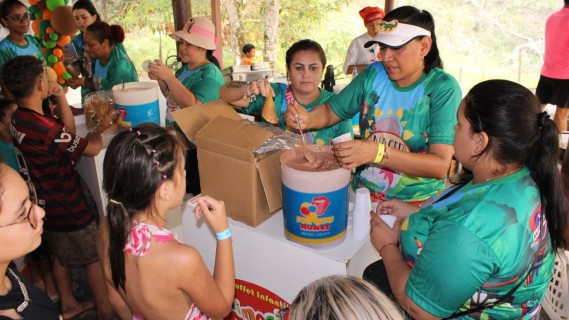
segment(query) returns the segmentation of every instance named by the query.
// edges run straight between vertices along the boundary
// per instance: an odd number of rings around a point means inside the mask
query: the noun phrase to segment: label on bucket
[[[348,213],[348,185],[338,190],[326,193],[305,193],[290,189],[283,183],[283,210],[285,229],[287,236],[292,240],[301,243],[311,245],[322,245],[342,238],[345,234],[347,226]]]
[[[160,118],[159,105],[158,100],[148,103],[144,104],[132,105],[127,105],[115,104],[120,116],[121,127],[128,128],[132,127],[145,122],[151,122],[160,125]]]

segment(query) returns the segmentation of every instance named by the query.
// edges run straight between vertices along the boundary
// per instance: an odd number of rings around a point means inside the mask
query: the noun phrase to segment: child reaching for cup
[[[195,214],[197,219],[204,216],[216,234],[217,244],[215,267],[213,277],[209,272],[199,253],[192,247],[181,243],[175,233],[163,228],[167,210],[180,206],[185,194],[185,148],[180,138],[169,133],[166,129],[150,123],[145,123],[126,131],[119,132],[108,146],[103,168],[103,186],[108,195],[107,215],[101,226],[99,253],[103,266],[107,289],[111,302],[122,319],[199,319],[222,318],[230,312],[234,295],[235,277],[231,235],[223,202],[207,196],[201,196],[190,200],[196,205]]]

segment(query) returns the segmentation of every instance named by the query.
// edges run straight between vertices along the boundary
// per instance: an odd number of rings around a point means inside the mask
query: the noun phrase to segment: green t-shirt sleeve
[[[202,78],[198,81],[193,81],[193,83],[189,85],[183,85],[195,95],[197,99],[204,103],[221,98],[219,95],[219,90],[223,84],[223,78],[216,74],[216,70],[213,68],[217,69],[216,65],[210,64],[212,65],[204,69],[204,74]],[[189,77],[185,79],[193,78]]]
[[[339,118],[348,120],[352,118],[354,115],[361,111],[361,107],[363,104],[365,98],[371,90],[371,86],[375,77],[376,71],[372,68],[366,68],[341,91],[335,96],[331,98],[328,102],[332,110]]]
[[[495,270],[498,264],[497,259],[489,246],[465,228],[454,223],[441,221],[435,225],[413,267],[406,285],[406,295],[424,310],[435,316],[444,318],[449,316],[461,307],[486,281]],[[454,235],[450,240],[449,235]]]
[[[462,96],[460,87],[456,80],[443,72],[436,80],[430,99],[430,114],[428,126],[429,144],[453,144],[454,136],[454,126],[457,121],[456,115]]]

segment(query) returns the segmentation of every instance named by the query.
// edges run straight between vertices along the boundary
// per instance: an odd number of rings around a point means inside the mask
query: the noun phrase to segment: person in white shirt
[[[354,66],[359,74],[368,64],[380,60],[379,51],[379,46],[375,45],[369,48],[364,48],[364,44],[376,37],[379,32],[380,27],[380,23],[385,15],[385,13],[380,7],[366,7],[358,11],[363,20],[367,31],[353,40],[352,41],[348,49],[343,67],[344,72],[347,74],[352,74]]]

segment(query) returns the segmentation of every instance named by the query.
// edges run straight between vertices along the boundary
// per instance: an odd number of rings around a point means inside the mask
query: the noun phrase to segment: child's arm
[[[93,132],[88,135],[85,139],[87,139],[88,143],[88,144],[84,151],[83,150],[83,155],[88,156],[94,156],[98,155],[100,151],[101,151],[103,146],[102,143],[102,137],[100,133],[95,133]]]
[[[50,81],[48,84],[48,95],[54,97],[57,103],[59,110],[59,115],[62,122],[64,126],[68,131],[72,133],[76,133],[76,127],[74,117],[72,113],[71,108],[68,103],[63,88],[59,84]]]

